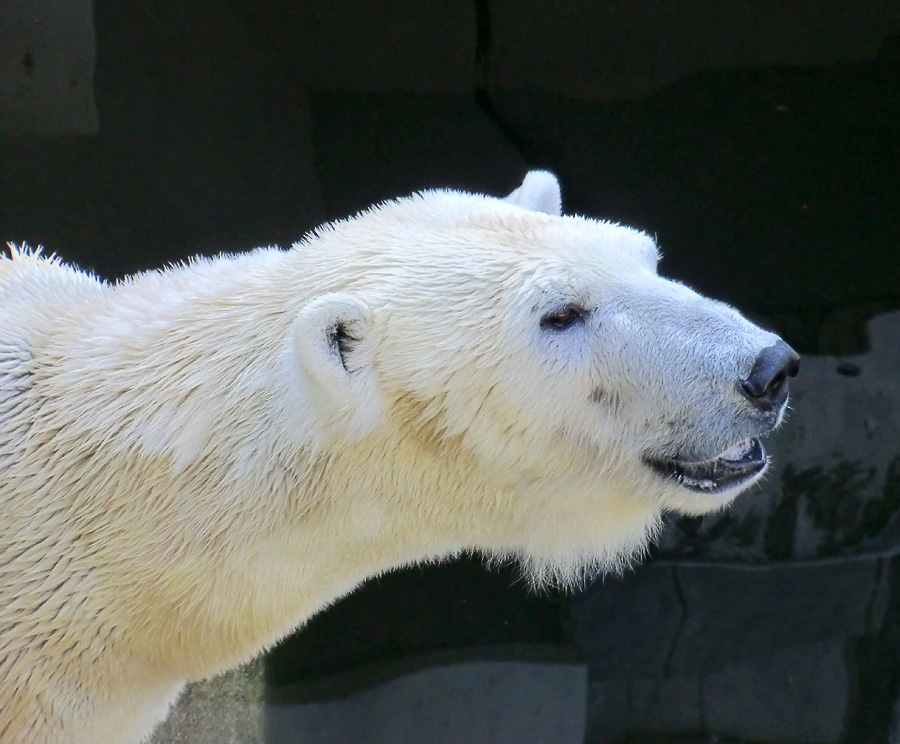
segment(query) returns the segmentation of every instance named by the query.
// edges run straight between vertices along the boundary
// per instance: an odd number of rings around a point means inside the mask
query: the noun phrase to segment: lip
[[[701,461],[693,461],[671,458],[645,457],[644,462],[659,475],[668,480],[676,483],[687,490],[705,494],[719,494],[729,492],[746,486],[763,472],[768,464],[768,457],[758,438],[750,438],[742,441],[721,452],[712,459]]]

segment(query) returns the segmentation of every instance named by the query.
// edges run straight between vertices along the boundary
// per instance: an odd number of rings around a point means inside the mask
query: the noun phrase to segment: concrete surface
[[[163,724],[157,729],[150,744],[260,744],[264,743],[263,708],[263,663],[261,659],[241,668],[207,681],[195,683],[188,687]]]

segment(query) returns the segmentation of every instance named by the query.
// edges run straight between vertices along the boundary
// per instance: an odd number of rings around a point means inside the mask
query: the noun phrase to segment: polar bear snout
[[[797,376],[799,370],[800,356],[786,343],[780,338],[776,343],[763,349],[757,357],[748,377],[740,382],[739,387],[742,394],[760,411],[766,413],[782,410],[787,400],[789,384],[789,378]]]

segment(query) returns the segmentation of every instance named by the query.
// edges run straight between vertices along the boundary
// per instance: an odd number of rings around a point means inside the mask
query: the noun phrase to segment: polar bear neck
[[[369,578],[405,565],[438,560],[472,550],[502,559],[524,559],[529,580],[573,581],[584,566],[611,568],[624,557],[621,550],[597,560],[591,535],[586,535],[584,550],[579,553],[576,535],[585,533],[584,517],[576,509],[567,515],[559,503],[568,495],[562,486],[553,493],[523,493],[484,478],[463,463],[449,463],[435,452],[427,480],[397,467],[383,470],[377,479],[356,475],[359,457],[375,449],[392,453],[394,460],[429,457],[417,444],[394,441],[362,442],[340,454],[314,463],[276,468],[266,497],[235,516],[233,507],[227,507],[181,550],[166,557],[172,564],[156,593],[153,583],[145,582],[139,616],[160,619],[159,633],[145,634],[145,638],[164,637],[167,643],[146,650],[162,667],[175,669],[186,678],[205,677],[251,657]],[[639,551],[656,525],[656,514],[643,505],[620,500],[609,515],[618,548],[631,529],[630,551]],[[297,480],[319,484],[314,498]],[[531,508],[522,509],[522,498],[533,497]],[[218,576],[214,585],[196,578]],[[148,575],[160,566],[142,566]],[[603,530],[595,523],[591,533]],[[171,617],[180,618],[174,628]]]

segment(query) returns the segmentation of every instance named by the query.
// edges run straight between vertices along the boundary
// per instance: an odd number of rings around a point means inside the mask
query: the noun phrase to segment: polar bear
[[[758,438],[780,424],[799,358],[781,339],[749,323],[736,310],[657,275],[658,251],[651,237],[626,226],[560,214],[559,184],[551,174],[533,171],[507,199],[437,190],[381,204],[350,219],[324,226],[288,251],[268,249],[192,262],[108,285],[51,257],[13,246],[0,263],[0,738],[2,744],[126,743],[143,741],[188,680],[206,678],[252,657],[370,576],[419,561],[441,559],[467,550],[520,561],[533,582],[572,583],[584,570],[614,569],[645,548],[666,510],[694,514],[720,509],[761,476],[768,460]]]

